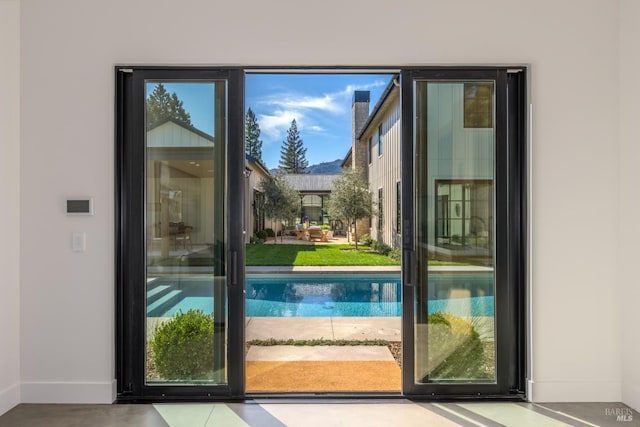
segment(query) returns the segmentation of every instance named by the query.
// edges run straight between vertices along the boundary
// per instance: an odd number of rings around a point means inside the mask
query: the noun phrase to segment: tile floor
[[[380,427],[395,426],[399,427],[452,426],[515,426],[519,427],[570,426],[640,426],[640,414],[619,403],[585,403],[541,404],[502,402],[448,403],[431,403],[414,402],[404,399],[290,400],[249,400],[243,403],[210,403],[91,405],[73,405],[21,404],[0,417],[0,427],[34,427],[38,426],[57,427],[85,426],[100,427],[124,426],[159,427],[215,427],[257,426],[261,427],[298,426],[308,427],[355,426]]]

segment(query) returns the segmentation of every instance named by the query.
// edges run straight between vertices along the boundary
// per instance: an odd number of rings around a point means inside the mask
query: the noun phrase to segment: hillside
[[[341,167],[342,159],[336,159],[335,161],[329,162],[324,162],[314,165],[312,165],[307,168],[307,173],[312,174],[318,175],[341,174]],[[277,167],[269,170],[273,175],[278,171]]]
[[[309,166],[307,169],[308,173],[313,174],[341,174],[341,167],[342,159],[336,159],[335,161],[329,162],[324,162],[314,165]]]

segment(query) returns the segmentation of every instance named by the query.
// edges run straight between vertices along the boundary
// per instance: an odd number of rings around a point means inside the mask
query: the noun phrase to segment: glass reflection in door
[[[494,155],[496,139],[495,122],[495,85],[493,81],[418,81],[415,86],[416,134],[417,248],[419,281],[415,289],[415,384],[436,383],[494,383],[496,379],[495,350],[495,274],[495,236]]]
[[[147,81],[145,82],[146,168],[145,198],[146,204],[146,350],[145,381],[149,385],[184,384],[226,384],[227,299],[226,290],[225,254],[227,249],[225,204],[226,128],[226,81]]]

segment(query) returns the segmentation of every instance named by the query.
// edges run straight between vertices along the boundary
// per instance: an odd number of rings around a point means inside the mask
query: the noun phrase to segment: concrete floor
[[[0,417],[0,427],[59,427],[84,426],[101,427],[130,426],[153,427],[207,427],[220,426],[227,427],[244,426],[277,427],[284,426],[297,427],[364,426],[371,427],[480,426],[506,426],[529,427],[560,426],[640,426],[640,414],[619,403],[586,403],[540,404],[500,402],[454,403],[428,403],[412,402],[405,399],[389,400],[290,400],[284,401],[254,400],[238,403],[83,405],[21,404]]]

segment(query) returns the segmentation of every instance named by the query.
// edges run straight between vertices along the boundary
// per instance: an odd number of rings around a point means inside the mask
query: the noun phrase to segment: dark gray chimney
[[[354,133],[353,138],[356,138],[362,129],[369,116],[370,91],[354,91],[352,111],[353,127],[353,131]]]
[[[363,128],[369,117],[370,91],[354,91],[352,111],[352,167],[361,169],[366,174],[368,162],[367,152],[368,146],[366,141],[362,142],[358,141],[357,138]]]

